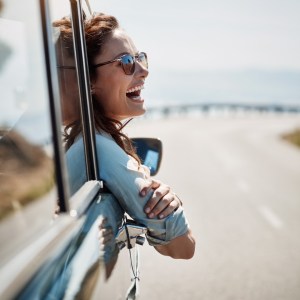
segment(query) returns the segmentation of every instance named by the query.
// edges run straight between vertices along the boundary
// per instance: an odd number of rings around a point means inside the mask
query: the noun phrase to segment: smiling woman
[[[99,103],[104,109],[106,115],[116,120],[121,121],[127,118],[138,116],[145,113],[144,100],[141,96],[140,91],[143,88],[145,80],[148,75],[148,70],[147,57],[143,52],[139,53],[130,37],[121,28],[116,28],[110,34],[109,39],[105,42],[101,51],[92,60],[95,64],[96,69],[91,76],[92,90]]]
[[[139,52],[133,41],[129,36],[119,25],[115,17],[103,14],[96,14],[90,19],[86,20],[85,25],[86,44],[89,67],[96,136],[97,157],[101,159],[100,178],[116,198],[125,211],[137,222],[144,225],[148,228],[146,236],[150,245],[154,246],[159,253],[175,258],[188,259],[194,255],[195,242],[179,199],[168,186],[160,182],[157,186],[146,189],[144,197],[140,197],[139,192],[153,180],[150,176],[150,171],[146,166],[142,165],[129,137],[122,132],[127,120],[145,113],[144,100],[141,92],[148,74],[148,64],[147,55],[143,52]],[[81,128],[76,119],[68,125],[66,161],[70,176],[71,193],[77,190],[86,180],[82,158],[83,153]],[[71,26],[68,17],[55,23],[55,26],[60,28],[63,41],[72,41]],[[72,99],[66,99],[68,105],[72,105]],[[168,192],[162,192],[163,188]]]

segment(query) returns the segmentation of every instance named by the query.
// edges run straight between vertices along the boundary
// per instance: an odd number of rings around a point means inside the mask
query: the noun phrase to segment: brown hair
[[[116,18],[112,16],[100,13],[94,15],[91,19],[86,20],[84,24],[85,28],[85,34],[87,53],[89,65],[93,63],[95,56],[101,54],[104,45],[115,29],[119,28],[119,24]],[[117,120],[107,117],[104,109],[96,98],[96,95],[92,94],[92,99],[93,105],[95,126],[98,131],[102,130],[110,134],[119,146],[128,154],[135,158],[140,164],[140,161],[130,140],[122,131],[124,127],[128,122],[124,124]],[[72,32],[72,27],[70,19],[71,18],[66,17],[53,23],[54,27],[59,27],[60,31],[60,37],[63,42],[64,47],[69,56],[74,56]],[[64,136],[67,150],[74,142],[76,137],[81,133],[82,129],[80,118],[80,115],[76,116],[76,120],[66,125],[64,132]],[[90,66],[89,69],[91,79],[95,79],[96,74],[95,69]],[[66,99],[69,103],[66,105],[72,105],[72,99]]]

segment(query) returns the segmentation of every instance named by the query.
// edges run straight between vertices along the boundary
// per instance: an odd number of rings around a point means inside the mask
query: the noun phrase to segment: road
[[[141,299],[245,300],[300,300],[300,149],[282,140],[280,135],[300,126],[300,116],[266,114],[262,115],[249,114],[245,116],[175,117],[163,120],[134,121],[126,131],[132,136],[156,136],[161,138],[164,144],[164,155],[161,169],[157,177],[171,186],[182,199],[192,229],[197,241],[196,254],[191,261],[176,261],[160,255],[147,245],[141,249]]]

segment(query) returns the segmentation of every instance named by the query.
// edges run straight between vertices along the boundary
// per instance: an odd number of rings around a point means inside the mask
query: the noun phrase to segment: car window
[[[58,81],[59,95],[61,110],[61,137],[63,141],[65,154],[76,140],[75,138],[82,129],[82,122],[80,102],[80,89],[78,84],[77,69],[74,57],[74,44],[71,32],[73,28],[62,27],[63,22],[63,18],[71,18],[71,13],[70,2],[68,1],[51,0],[49,3],[49,27],[52,26],[52,40],[53,45],[48,45],[51,46],[55,49],[56,73]],[[75,167],[76,163],[67,161],[67,170],[69,185],[69,189],[72,195],[79,190],[82,185],[82,182],[86,181],[87,175],[82,173],[82,178],[76,182],[77,184],[70,180],[71,176],[72,168]],[[84,156],[80,157],[77,157],[77,162],[83,164],[82,169],[86,169],[86,160]],[[77,139],[77,143],[81,143],[84,149],[83,139]]]
[[[36,2],[20,2],[12,0],[4,3],[0,21],[0,88],[1,92],[0,111],[0,245],[0,263],[5,262],[22,248],[24,244],[29,242],[37,232],[48,226],[52,219],[58,197],[55,181],[54,155],[51,130],[44,56],[40,21],[39,8]]]

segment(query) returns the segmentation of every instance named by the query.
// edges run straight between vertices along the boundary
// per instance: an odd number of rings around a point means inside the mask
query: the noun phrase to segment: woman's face
[[[107,116],[114,119],[121,121],[127,118],[141,115],[145,113],[144,100],[141,94],[141,91],[144,87],[145,78],[148,76],[148,71],[140,62],[136,61],[134,74],[130,75],[126,75],[124,72],[120,62],[115,62],[96,68],[96,79],[93,80],[92,85],[93,91],[97,97],[97,99],[102,105]],[[138,52],[131,38],[121,29],[115,29],[111,37],[106,42],[103,48],[102,53],[95,58],[94,64],[97,64],[109,61],[119,57],[124,54],[136,55]],[[136,91],[134,94],[130,93],[134,87]]]

